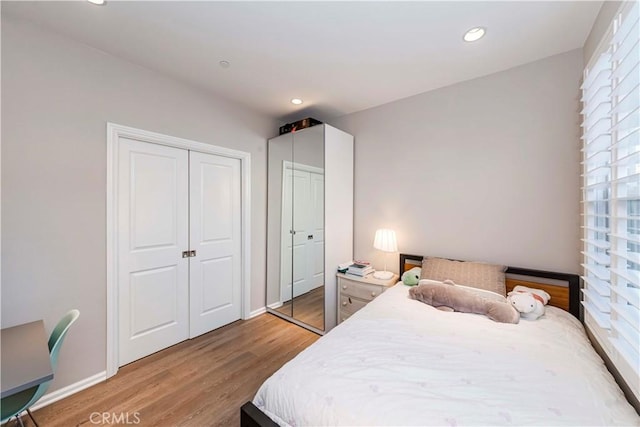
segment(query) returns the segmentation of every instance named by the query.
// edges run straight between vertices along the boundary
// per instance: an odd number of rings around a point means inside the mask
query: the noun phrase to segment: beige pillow
[[[421,279],[427,279],[440,281],[451,280],[457,284],[491,291],[506,297],[505,274],[506,267],[502,265],[498,265],[476,262],[453,261],[441,258],[427,257],[423,259],[421,274]]]

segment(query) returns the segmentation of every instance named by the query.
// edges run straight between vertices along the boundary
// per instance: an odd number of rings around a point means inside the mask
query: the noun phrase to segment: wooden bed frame
[[[521,285],[538,289],[543,289],[551,295],[550,305],[558,307],[570,313],[581,320],[580,309],[580,279],[578,275],[537,270],[515,267],[508,267],[506,271],[506,281],[507,293],[517,285]],[[241,427],[277,427],[277,424],[250,401],[241,406]],[[399,269],[400,275],[413,267],[420,267],[424,257],[420,255],[400,254],[400,262]],[[564,282],[558,285],[557,281]],[[540,282],[536,279],[544,279]]]

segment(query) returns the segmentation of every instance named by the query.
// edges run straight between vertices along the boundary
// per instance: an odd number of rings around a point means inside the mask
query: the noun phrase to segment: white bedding
[[[496,323],[481,315],[443,312],[408,298],[408,288],[401,283],[388,290],[285,365],[263,384],[254,399],[254,404],[281,425],[439,425],[452,426],[475,425],[568,425],[579,426],[640,425],[640,418],[631,407],[591,346],[580,323],[568,313],[549,306],[544,317],[535,321],[521,320],[518,325]]]

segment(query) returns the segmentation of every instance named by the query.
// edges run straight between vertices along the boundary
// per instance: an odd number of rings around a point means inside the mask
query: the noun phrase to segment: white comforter
[[[408,288],[400,283],[387,291],[284,366],[263,384],[253,401],[255,405],[281,425],[439,425],[452,426],[475,425],[568,425],[579,426],[640,425],[640,419],[628,403],[588,341],[580,323],[566,312],[549,306],[544,317],[535,321],[521,320],[518,325],[496,323],[481,315],[443,312],[408,298]]]

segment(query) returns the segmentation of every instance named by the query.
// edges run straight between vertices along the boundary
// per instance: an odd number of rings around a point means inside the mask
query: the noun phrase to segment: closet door
[[[190,259],[190,337],[195,337],[241,318],[241,179],[240,160],[202,153],[190,152],[190,249],[196,253]]]
[[[123,365],[187,339],[189,332],[189,258],[182,258],[182,252],[188,249],[188,151],[121,138],[119,142],[118,200],[119,248],[118,262],[119,266],[119,365]]]
[[[290,164],[285,164],[284,176],[282,219],[282,258],[283,262],[282,271],[281,301],[286,302],[302,294],[309,285],[309,278],[307,264],[307,240],[309,208],[306,203],[310,188],[310,176],[308,172],[297,170]]]
[[[118,278],[119,362],[121,366],[190,338],[205,333],[241,318],[241,177],[240,160],[121,138],[119,142],[118,258],[119,268]],[[182,254],[186,251],[193,252],[192,256]]]
[[[310,173],[305,171],[297,170],[292,170],[292,195],[293,203],[292,214],[293,234],[291,255],[293,272],[292,275],[293,298],[297,297],[309,291],[312,285],[309,275],[309,261],[310,235],[310,217],[311,213],[308,201],[311,187]]]
[[[293,193],[294,171],[291,167],[287,167],[286,162],[281,166],[283,167],[282,204],[281,217],[282,221],[280,226],[281,236],[280,240],[281,244],[279,249],[280,253],[280,284],[279,288],[280,296],[280,305],[291,301],[293,297],[293,290],[292,286],[293,276],[293,260],[292,253],[294,245],[293,204]],[[280,309],[286,314],[291,315],[291,303]]]

